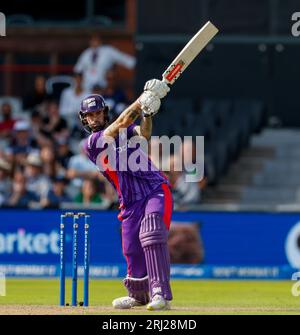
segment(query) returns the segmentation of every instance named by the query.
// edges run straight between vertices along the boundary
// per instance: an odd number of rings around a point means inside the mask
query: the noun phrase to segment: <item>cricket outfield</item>
[[[90,307],[59,307],[59,279],[7,279],[6,286],[6,296],[0,296],[0,314],[105,314],[109,315],[116,314],[122,315],[155,314],[168,314],[172,315],[179,314],[198,314],[296,314],[300,315],[300,297],[294,297],[291,293],[292,281],[238,281],[226,280],[222,281],[182,280],[175,280],[171,281],[174,297],[172,304],[172,310],[168,311],[154,312],[147,311],[144,306],[128,310],[116,310],[111,307],[111,301],[115,298],[127,294],[120,280],[90,280]],[[67,279],[66,296],[66,302],[71,302],[71,282]],[[82,281],[79,281],[78,300],[82,301]]]

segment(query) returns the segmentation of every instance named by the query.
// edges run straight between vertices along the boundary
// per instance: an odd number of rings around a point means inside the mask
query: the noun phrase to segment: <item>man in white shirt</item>
[[[115,48],[111,46],[102,44],[101,37],[97,35],[93,35],[90,41],[90,47],[84,51],[80,56],[74,68],[75,72],[83,72],[83,85],[86,90],[91,91],[94,86],[97,85],[104,87],[106,86],[106,72],[110,69],[116,64],[123,66],[129,69],[133,69],[136,62],[135,57],[122,52]]]

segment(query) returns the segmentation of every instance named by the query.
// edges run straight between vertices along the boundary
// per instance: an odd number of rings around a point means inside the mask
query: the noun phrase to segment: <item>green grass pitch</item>
[[[300,297],[294,297],[291,293],[292,281],[254,281],[210,280],[171,280],[174,298],[172,302],[172,310],[159,312],[155,314],[250,314],[300,314]],[[114,310],[111,306],[111,301],[115,298],[127,294],[120,280],[90,280],[90,307],[59,307],[59,279],[7,279],[6,296],[0,298],[0,314],[118,314],[154,314],[146,310],[144,306],[129,310]],[[66,302],[71,302],[71,283],[68,279],[66,290]],[[82,281],[79,279],[78,294],[78,300],[82,301]]]

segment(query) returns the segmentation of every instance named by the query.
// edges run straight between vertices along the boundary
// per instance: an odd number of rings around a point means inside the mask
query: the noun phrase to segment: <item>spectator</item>
[[[84,51],[80,56],[75,67],[75,72],[83,72],[83,84],[86,91],[91,91],[93,87],[97,84],[105,88],[107,84],[105,79],[107,71],[112,68],[116,64],[121,65],[129,69],[133,69],[135,65],[135,59],[134,57],[122,52],[115,48],[111,46],[107,45],[103,45],[102,38],[98,35],[93,35],[90,40],[90,47]]]
[[[43,169],[43,164],[39,154],[37,153],[32,153],[28,155],[26,162],[27,164],[25,170],[25,175],[27,178],[27,182],[26,186],[29,191],[35,194],[36,197],[40,200],[45,198],[50,188],[50,179],[42,173]]]
[[[48,102],[47,111],[47,117],[43,120],[44,124],[42,131],[42,133],[45,137],[52,138],[57,141],[60,139],[64,139],[68,138],[69,134],[69,131],[67,123],[65,119],[60,116],[58,105],[56,101],[50,101]]]
[[[52,185],[51,189],[47,193],[46,197],[41,200],[41,206],[44,208],[59,208],[61,203],[66,202],[71,202],[71,198],[67,195],[66,190],[66,186],[68,182],[66,178],[59,176],[52,178]]]
[[[70,160],[74,155],[70,148],[68,141],[65,139],[59,139],[56,143],[56,158],[60,166],[65,170],[69,169],[68,168],[69,162]]]
[[[26,189],[26,178],[22,171],[18,170],[17,170],[14,175],[12,187],[12,192],[8,198],[6,200],[3,205],[4,207],[23,208],[27,208],[33,202],[37,201],[38,199],[36,195],[32,192]]]
[[[99,183],[100,182],[96,180],[98,179],[86,178],[83,182],[81,190],[79,194],[74,199],[76,203],[81,203],[85,205],[95,204],[99,204],[103,203],[103,200],[97,187]]]
[[[10,194],[11,190],[11,179],[10,181],[11,165],[6,160],[1,157],[0,158],[0,206],[3,204],[7,196],[7,194]]]
[[[42,75],[37,75],[35,78],[33,91],[29,92],[23,99],[23,109],[28,110],[30,110],[36,108],[41,108],[44,103],[49,99],[49,96],[46,91],[46,78]]]
[[[93,91],[94,94],[98,94],[102,95],[110,109],[110,112],[113,118],[115,118],[125,109],[128,104],[128,102],[125,94],[122,89],[118,87],[116,79],[115,72],[113,69],[109,69],[106,75],[106,79],[107,85],[105,88],[102,88],[98,85],[94,86]]]
[[[186,173],[183,171],[177,171],[176,167],[178,162],[177,159],[182,159],[178,156],[174,156],[174,155],[170,157],[170,170],[168,174],[170,182],[173,187],[172,188],[173,195],[175,208],[181,207],[181,206],[197,204],[200,202],[200,188],[197,182],[186,182]]]
[[[81,102],[85,97],[89,95],[89,92],[84,90],[83,87],[82,73],[76,72],[73,75],[75,84],[74,87],[69,87],[64,89],[62,93],[59,106],[60,114],[68,120],[69,126],[73,127],[77,124],[76,120],[78,119],[78,114]]]
[[[25,161],[28,154],[33,151],[37,149],[37,143],[35,139],[31,135],[30,129],[30,125],[27,121],[19,120],[14,125],[14,129],[13,138],[10,145],[6,151],[9,161],[14,164],[14,166],[24,167],[26,163]]]
[[[84,139],[80,143],[80,153],[72,157],[71,158],[68,165],[67,176],[70,181],[71,181],[70,186],[73,188],[72,193],[74,192],[78,193],[82,186],[84,179],[89,177],[96,178],[98,177],[98,173],[97,169],[93,163],[89,160],[85,152],[84,147]]]
[[[45,126],[44,122],[44,118],[41,115],[37,110],[33,110],[31,114],[31,127],[33,138],[35,138],[39,147],[41,147],[52,144],[52,140],[48,133],[43,133],[43,127]]]
[[[5,102],[5,103],[2,104],[1,108],[1,112],[0,131],[0,138],[4,139],[6,138],[10,138],[14,125],[16,121],[17,120],[13,119],[12,112],[12,108],[10,104]]]
[[[43,118],[40,113],[36,110],[33,110],[31,113],[31,121],[32,131],[34,136],[38,136],[38,135],[40,131],[43,127],[44,125]]]
[[[56,159],[55,152],[53,145],[46,145],[41,148],[40,157],[42,162],[43,172],[44,175],[50,178],[54,178],[56,176],[64,173],[64,171]]]

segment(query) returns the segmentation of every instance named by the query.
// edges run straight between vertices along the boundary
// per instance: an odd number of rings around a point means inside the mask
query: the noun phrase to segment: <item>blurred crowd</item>
[[[22,114],[15,115],[12,104],[7,101],[3,101],[0,107],[0,207],[58,208],[63,204],[78,204],[105,209],[117,207],[117,195],[113,188],[101,175],[87,157],[83,149],[83,140],[87,135],[83,130],[79,122],[78,113],[81,99],[92,93],[102,94],[110,108],[111,118],[115,118],[125,109],[129,102],[123,90],[119,87],[114,64],[120,64],[129,68],[133,67],[136,59],[111,47],[103,45],[99,36],[92,36],[90,43],[90,47],[83,52],[74,68],[71,85],[61,91],[59,95],[51,94],[47,88],[47,78],[42,75],[37,75],[34,81],[33,86],[22,98]],[[199,203],[202,185],[184,182],[184,172],[178,172],[171,169],[168,176],[173,186],[174,197],[176,205]],[[182,150],[193,150],[193,143],[189,143]],[[177,158],[173,156],[172,160]]]

